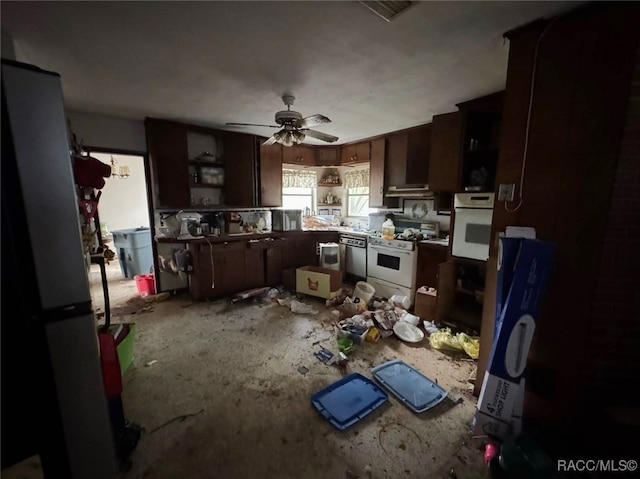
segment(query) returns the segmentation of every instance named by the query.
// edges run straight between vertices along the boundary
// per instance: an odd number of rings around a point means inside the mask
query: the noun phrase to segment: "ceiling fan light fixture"
[[[293,134],[295,141],[296,144],[299,144],[303,142],[305,138],[305,134],[300,131],[294,129]]]
[[[293,146],[294,142],[294,138],[291,132],[292,131],[286,131],[283,136],[282,144],[285,146],[290,147],[288,146]]]

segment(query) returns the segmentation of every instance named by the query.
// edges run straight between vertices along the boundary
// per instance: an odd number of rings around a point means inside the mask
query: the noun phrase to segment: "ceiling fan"
[[[295,97],[291,95],[284,95],[282,99],[288,110],[278,111],[275,115],[275,121],[278,125],[248,124],[250,123],[226,123],[227,126],[256,126],[274,128],[282,128],[262,144],[268,145],[279,143],[285,146],[291,146],[302,143],[307,136],[327,142],[334,142],[338,140],[338,137],[310,129],[308,128],[318,125],[331,122],[331,120],[325,116],[318,114],[303,118],[299,112],[291,110]]]

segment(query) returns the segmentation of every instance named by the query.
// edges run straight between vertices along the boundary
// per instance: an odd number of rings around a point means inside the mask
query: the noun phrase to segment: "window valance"
[[[308,188],[312,188],[317,186],[316,171],[288,169],[283,169],[283,187],[285,188],[289,187]]]
[[[365,169],[360,169],[356,170],[348,171],[344,173],[344,184],[346,188],[369,187],[369,180],[370,172],[369,167]]]

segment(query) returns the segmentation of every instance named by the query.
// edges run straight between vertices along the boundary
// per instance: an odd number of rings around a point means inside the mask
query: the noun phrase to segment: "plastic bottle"
[[[395,231],[395,227],[393,221],[389,218],[387,218],[382,225],[382,237],[383,239],[392,240],[394,237]]]

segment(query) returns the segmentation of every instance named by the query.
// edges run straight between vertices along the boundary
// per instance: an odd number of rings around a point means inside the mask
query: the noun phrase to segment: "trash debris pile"
[[[331,309],[330,320],[339,341],[338,348],[341,353],[347,355],[366,342],[376,343],[380,340],[394,335],[405,342],[418,343],[428,338],[430,347],[443,351],[466,353],[472,359],[479,359],[479,337],[460,332],[455,333],[448,327],[440,327],[433,321],[426,321],[409,311],[412,305],[411,297],[400,295],[394,295],[387,299],[375,295],[373,286],[360,281],[353,292],[343,288],[340,295],[325,300],[326,307]],[[289,308],[293,313],[315,315],[320,311],[300,300],[303,296],[289,293],[281,287],[268,289],[264,299],[269,302],[276,302],[281,306]],[[372,294],[362,294],[363,290]]]

